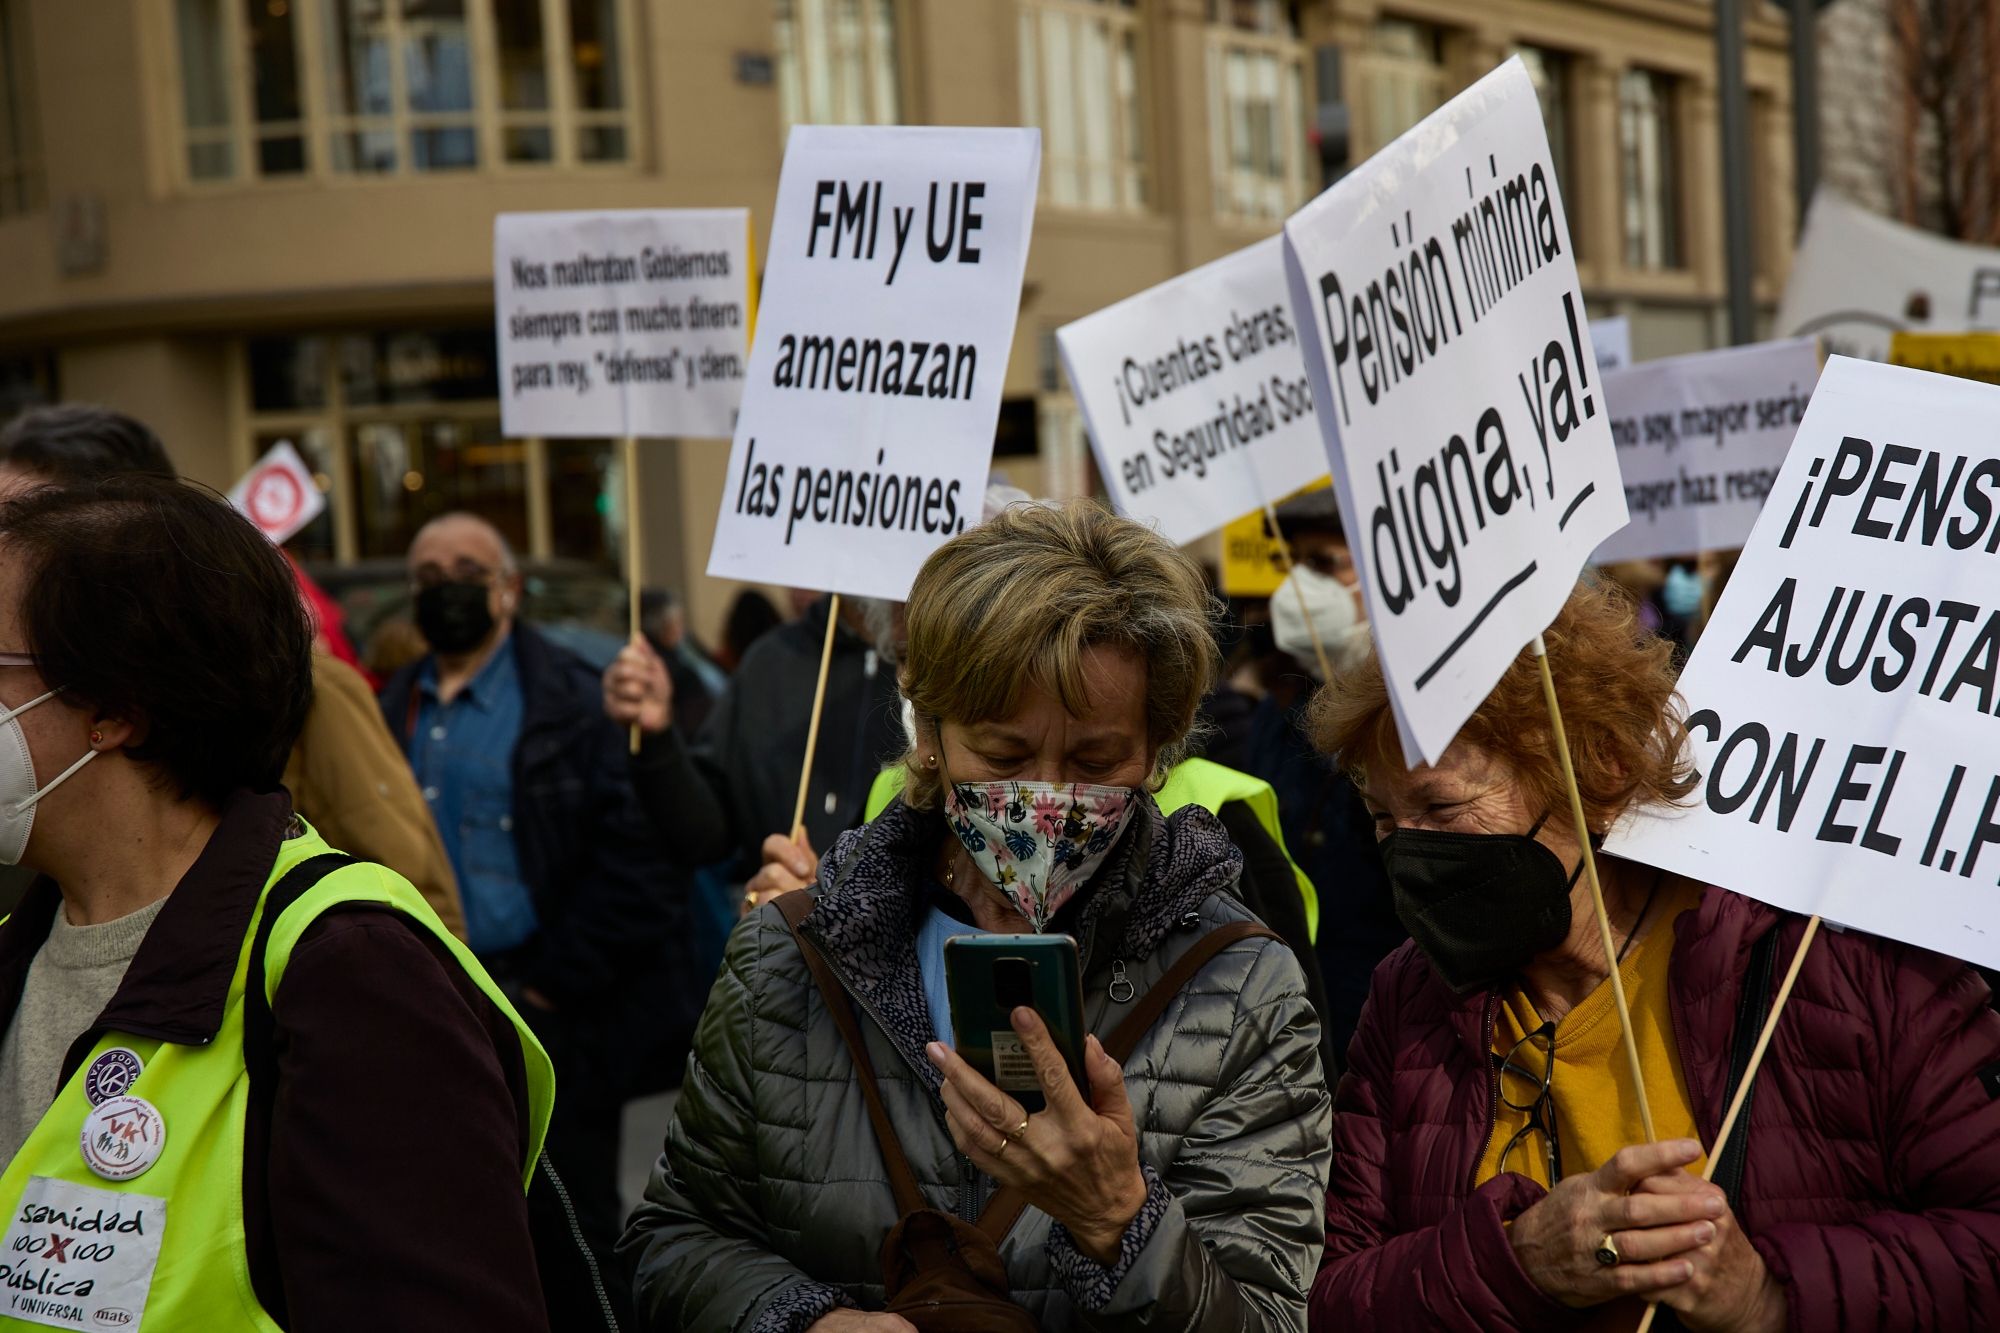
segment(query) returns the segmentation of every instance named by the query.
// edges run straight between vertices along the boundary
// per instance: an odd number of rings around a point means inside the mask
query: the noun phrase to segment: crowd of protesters
[[[1092,502],[1046,504],[996,485],[980,522],[933,553],[905,603],[801,596],[790,619],[756,591],[741,596],[711,651],[669,592],[645,594],[639,633],[600,671],[529,615],[523,572],[501,531],[474,513],[438,513],[411,540],[401,667],[373,683],[331,597],[213,493],[182,481],[145,425],[99,408],[29,411],[0,437],[0,862],[25,868],[0,931],[0,1202],[23,1218],[110,1198],[170,1218],[139,1281],[146,1328],[566,1330],[1626,1328],[1657,1301],[1666,1327],[1724,1330],[2000,1327],[2000,1022],[1981,974],[1951,958],[1842,933],[1813,952],[1713,1184],[1699,1175],[1799,919],[1712,886],[1602,856],[1612,952],[1600,938],[1529,658],[1517,662],[1437,764],[1407,769],[1332,492],[1308,493],[1275,513],[1296,563],[1270,598],[1222,602],[1190,556]],[[1546,634],[1593,841],[1629,808],[1680,802],[1691,788],[1674,677],[1726,571],[1694,558],[1589,575]],[[1076,938],[1088,1042],[1073,1070],[1033,1009],[1011,1016],[1032,1082],[1003,1089],[954,1050],[945,942],[1033,930]],[[678,1088],[639,1208],[619,1203],[620,1122],[632,1098]],[[1622,976],[1656,1135],[1639,1123],[1608,979]],[[42,1294],[67,1276],[7,1255],[0,1281]]]

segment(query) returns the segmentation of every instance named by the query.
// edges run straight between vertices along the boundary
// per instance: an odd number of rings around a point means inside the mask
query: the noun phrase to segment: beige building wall
[[[375,178],[333,175],[215,184],[187,180],[173,0],[0,0],[26,18],[46,206],[0,217],[0,356],[50,357],[62,395],[117,405],[155,424],[189,474],[226,486],[253,456],[243,344],[246,337],[491,322],[491,222],[500,211],[749,204],[764,247],[785,134],[779,87],[743,76],[777,53],[777,6],[771,0],[621,5],[633,107],[629,162],[585,169],[517,168]],[[1054,374],[1048,339],[1058,325],[1271,233],[1277,222],[1218,216],[1214,60],[1228,43],[1262,44],[1295,64],[1304,98],[1280,133],[1297,171],[1292,207],[1320,186],[1320,166],[1304,140],[1315,106],[1316,46],[1337,46],[1357,161],[1387,136],[1370,118],[1373,47],[1382,21],[1418,21],[1439,36],[1444,96],[1470,82],[1524,40],[1570,55],[1573,182],[1568,201],[1592,311],[1633,316],[1635,353],[1647,358],[1719,343],[1723,278],[1711,6],[1688,0],[1315,0],[1299,5],[1297,39],[1233,32],[1210,18],[1258,6],[1205,0],[1140,0],[1130,9],[1075,0],[885,0],[894,14],[900,119],[931,124],[1029,124],[1038,113],[1023,104],[1022,33],[1027,22],[1105,23],[1135,33],[1145,205],[1116,211],[1065,206],[1043,189],[1007,384],[1010,399],[1032,399],[1041,430],[1040,455],[995,460],[1014,484],[1063,493],[1090,484],[1076,415]],[[642,486],[647,579],[684,588],[696,630],[711,637],[735,588],[703,577],[728,446],[712,440],[646,444]],[[1683,267],[1651,272],[1623,263],[1617,80],[1634,65],[1677,77],[1682,93],[1675,106]],[[1760,6],[1750,26],[1749,78],[1759,103],[1760,301],[1774,301],[1792,236],[1784,27],[1775,10]],[[325,75],[304,71],[309,96]]]

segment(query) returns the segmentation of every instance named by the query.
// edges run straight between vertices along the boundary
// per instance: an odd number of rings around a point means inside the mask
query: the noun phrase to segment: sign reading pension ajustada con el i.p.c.
[[[1535,90],[1518,57],[1497,68],[1294,215],[1285,225],[1288,280],[1329,459],[1408,762],[1435,761],[1515,656],[1555,617],[1589,554],[1628,517],[1565,218]]]
[[[495,301],[503,432],[510,437],[727,437],[742,393],[752,309],[749,211],[736,208],[499,214],[494,227]]]
[[[1171,541],[1185,544],[1326,474],[1327,466],[1286,291],[1281,238],[1274,236],[1060,328],[1056,334],[1065,369],[1081,406],[1106,489],[1121,513],[1153,524]]]
[[[1039,168],[1039,132],[1032,129],[797,126],[792,132],[781,172],[759,319],[708,571],[716,576],[901,600],[929,552],[979,517],[1018,309]]]
[[[1638,811],[1614,831],[1605,849],[1800,912],[2000,967],[2000,529],[2000,387],[1835,356],[1829,359],[1767,504],[1680,680],[1698,785],[1684,807]]]

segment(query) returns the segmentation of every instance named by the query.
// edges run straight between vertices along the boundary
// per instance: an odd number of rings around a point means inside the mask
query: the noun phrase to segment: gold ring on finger
[[[1605,1267],[1614,1267],[1622,1264],[1622,1255],[1615,1238],[1611,1233],[1605,1233],[1594,1251],[1593,1256],[1599,1265]]]
[[[1001,1144],[993,1151],[992,1155],[996,1158],[1003,1156],[1007,1148],[1012,1142],[1011,1138],[1003,1134],[1003,1138]]]
[[[1025,1134],[1029,1126],[1030,1118],[1025,1114],[1019,1125],[1010,1131],[1006,1132],[1005,1136],[1009,1141],[1018,1140]]]

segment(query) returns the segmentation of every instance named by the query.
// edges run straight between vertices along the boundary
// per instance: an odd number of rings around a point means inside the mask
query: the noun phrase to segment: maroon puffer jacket
[[[1794,1330],[2000,1329],[2000,1019],[1978,974],[1958,961],[1876,938],[1822,929],[1809,955],[1764,1062],[1751,1111],[1739,1220],[1787,1294]],[[1379,967],[1336,1099],[1326,1252],[1310,1301],[1314,1330],[1563,1329],[1588,1318],[1546,1298],[1517,1263],[1502,1224],[1544,1196],[1541,1187],[1514,1173],[1471,1187],[1493,1126],[1492,996],[1457,999],[1408,943]],[[1713,887],[1675,923],[1671,1011],[1679,1056],[1704,1142],[1713,1142],[1721,1118],[1738,993],[1755,940],[1777,926],[1776,972],[1788,963],[1804,922]]]

